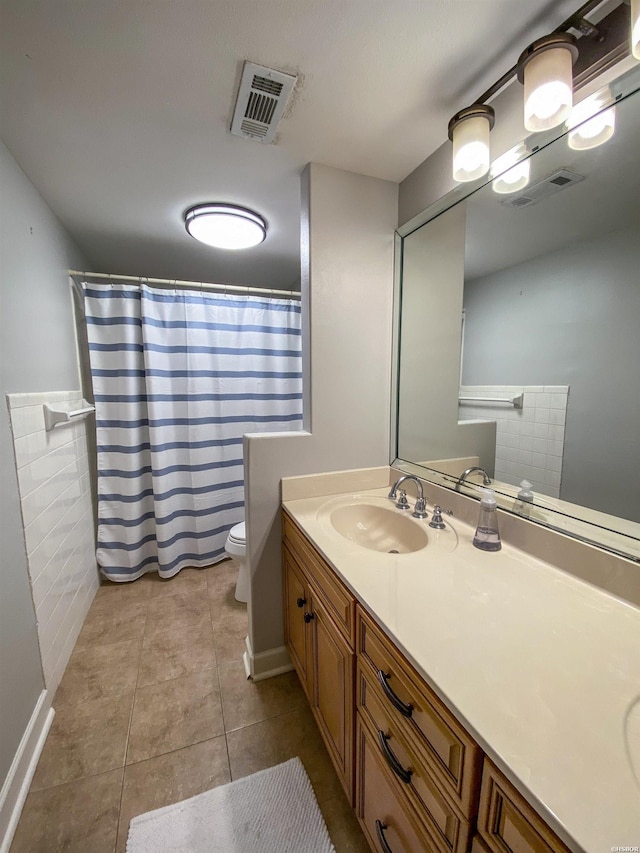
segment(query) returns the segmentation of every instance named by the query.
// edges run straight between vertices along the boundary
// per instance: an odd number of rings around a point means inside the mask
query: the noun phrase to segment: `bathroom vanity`
[[[304,496],[289,500],[283,491],[283,558],[286,643],[334,765],[373,851],[495,852],[598,851],[640,842],[640,787],[635,775],[640,728],[630,721],[640,693],[640,610],[509,545],[492,555],[470,547],[474,528],[454,517],[441,532],[399,510],[387,498],[388,487],[321,494],[316,482]],[[421,532],[401,554],[404,532],[395,543],[396,521],[385,531],[384,513],[397,513]]]

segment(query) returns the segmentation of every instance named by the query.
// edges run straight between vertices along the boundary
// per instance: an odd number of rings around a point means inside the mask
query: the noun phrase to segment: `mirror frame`
[[[392,405],[390,435],[390,457],[393,467],[445,488],[458,492],[479,501],[481,486],[468,482],[456,489],[457,477],[401,458],[398,453],[399,415],[398,395],[400,376],[402,289],[404,240],[420,228],[490,184],[492,177],[485,177],[473,182],[458,185],[396,230],[395,239],[391,399]],[[572,514],[538,504],[534,501],[539,516],[526,520],[577,539],[629,560],[634,563],[640,563],[640,532],[638,537],[627,535],[614,527],[606,527]],[[614,88],[611,103],[618,103],[633,96],[640,99],[640,64],[626,61],[620,64],[618,74],[605,82]],[[523,140],[531,153],[526,156],[533,157],[553,143],[567,136],[569,130],[557,129]],[[496,498],[501,509],[523,518],[513,511],[514,498],[495,488]],[[617,517],[611,516],[613,522]]]

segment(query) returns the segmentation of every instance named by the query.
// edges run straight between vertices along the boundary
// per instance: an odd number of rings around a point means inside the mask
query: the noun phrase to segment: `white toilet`
[[[236,560],[239,565],[239,572],[236,586],[235,595],[236,601],[247,603],[249,595],[249,577],[246,556],[246,525],[243,521],[230,529],[225,545],[225,551],[228,556]]]

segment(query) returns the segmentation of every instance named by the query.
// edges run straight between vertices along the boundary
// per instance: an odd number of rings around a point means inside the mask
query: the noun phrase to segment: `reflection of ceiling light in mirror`
[[[213,247],[233,250],[250,248],[264,241],[267,232],[266,221],[255,212],[235,205],[219,203],[197,204],[184,213],[185,228],[190,235],[199,241]]]
[[[530,175],[530,160],[526,159],[519,162],[526,153],[526,148],[522,145],[518,145],[499,157],[492,163],[491,170],[492,176],[495,176],[492,182],[492,188],[496,193],[505,194],[521,190],[528,184]]]
[[[556,32],[535,41],[522,53],[518,61],[518,79],[524,83],[524,125],[527,130],[535,132],[547,130],[557,126],[567,119],[572,105],[572,66],[578,54],[575,38],[569,34]]]
[[[615,129],[615,108],[603,109],[605,99],[600,95],[594,95],[577,104],[572,110],[567,123],[569,130],[568,144],[571,149],[578,150],[585,150],[597,147],[612,137]]]
[[[640,60],[640,0],[631,0],[631,24],[632,28],[631,41],[632,54],[636,59]]]
[[[490,164],[489,135],[495,119],[495,114],[491,107],[481,104],[476,104],[457,113],[449,123],[449,137],[453,143],[453,178],[459,182],[466,182],[476,180],[488,172]]]

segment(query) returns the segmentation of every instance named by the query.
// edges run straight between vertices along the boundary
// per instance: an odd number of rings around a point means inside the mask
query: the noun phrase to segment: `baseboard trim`
[[[0,792],[0,853],[8,853],[30,786],[41,753],[55,714],[54,710],[50,705],[49,691],[45,689],[41,693],[15,755],[8,774]]]
[[[267,679],[294,669],[286,646],[277,647],[254,655],[248,635],[245,639],[246,650],[243,655],[243,661],[247,678],[251,678],[255,682]]]

